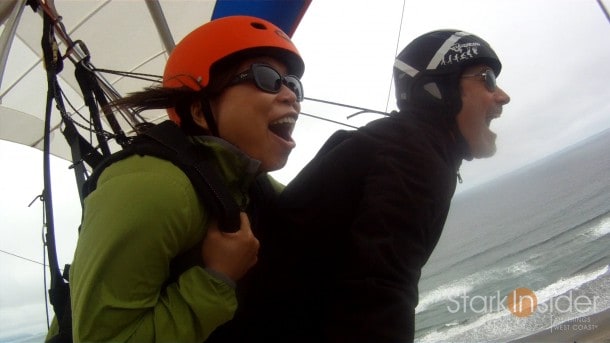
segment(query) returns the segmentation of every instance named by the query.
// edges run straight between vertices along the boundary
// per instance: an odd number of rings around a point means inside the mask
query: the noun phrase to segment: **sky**
[[[511,102],[505,106],[502,117],[491,123],[492,130],[498,134],[496,157],[463,163],[461,173],[464,183],[458,186],[458,192],[484,186],[495,178],[552,154],[595,134],[610,128],[610,66],[610,24],[595,0],[431,0],[407,1],[391,0],[374,2],[369,0],[313,0],[293,38],[307,65],[303,81],[306,97],[332,101],[387,112],[396,110],[392,78],[392,64],[397,53],[416,36],[435,29],[452,28],[474,33],[488,41],[502,60],[503,68],[497,82],[511,97]],[[43,227],[41,201],[34,201],[42,189],[42,156],[38,150],[5,141],[0,141],[0,284],[0,343],[12,334],[44,331],[46,320],[44,315],[43,252],[41,240]],[[73,176],[67,161],[53,157],[53,197],[60,264],[70,263],[81,212]],[[301,115],[294,134],[297,146],[284,169],[273,174],[281,181],[288,182],[314,154],[331,133],[344,127]],[[365,113],[346,121],[352,110],[305,100],[302,111],[359,126],[380,116]]]

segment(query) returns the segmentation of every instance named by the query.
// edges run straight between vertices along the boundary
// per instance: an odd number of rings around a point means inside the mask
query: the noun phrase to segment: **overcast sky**
[[[610,26],[596,0],[567,0],[423,1],[406,1],[401,25],[402,1],[386,1],[383,6],[374,6],[368,1],[314,1],[293,39],[307,61],[304,79],[306,96],[385,111],[395,109],[394,90],[389,91],[394,57],[409,41],[423,33],[440,28],[453,28],[475,33],[490,43],[502,60],[503,68],[497,83],[513,98],[504,109],[503,116],[492,123],[492,128],[498,135],[498,154],[491,159],[463,164],[464,187],[473,186],[547,155],[595,133],[610,127],[610,88],[607,81],[610,74]],[[300,157],[311,145],[317,147],[318,140],[311,142],[309,124],[312,120],[303,117],[297,129],[298,148],[291,157],[290,164],[283,172],[289,175],[301,164],[292,162],[309,159]],[[331,113],[338,119],[346,111],[326,106],[318,111]],[[315,106],[306,102],[302,108],[305,113]]]
[[[406,1],[403,13],[403,1],[339,0],[313,0],[293,39],[306,61],[305,96],[384,111],[395,110],[394,91],[391,87],[393,56],[416,36],[435,29],[454,28],[475,33],[490,43],[502,60],[504,66],[497,83],[511,96],[511,103],[505,107],[502,117],[491,124],[497,135],[498,154],[493,158],[463,163],[461,173],[464,180],[458,192],[491,181],[496,177],[553,153],[610,127],[610,66],[610,26],[596,0],[508,0],[474,1],[430,0]],[[43,266],[31,261],[42,262],[42,204],[37,200],[31,207],[27,206],[42,190],[42,158],[39,152],[13,143],[0,142],[0,263],[0,342],[11,333],[45,330]],[[53,196],[61,264],[70,262],[80,216],[80,210],[72,174],[65,161],[53,158],[54,172]],[[302,116],[294,133],[298,144],[285,169],[274,174],[285,183],[309,160],[328,136],[340,126]],[[379,116],[361,115],[350,121],[344,120],[353,111],[306,101],[302,112],[325,116],[357,126]]]

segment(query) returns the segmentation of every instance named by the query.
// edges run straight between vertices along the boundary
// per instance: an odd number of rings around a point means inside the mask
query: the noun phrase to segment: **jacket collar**
[[[203,135],[201,136],[191,136],[190,139],[198,150],[211,155],[216,164],[217,170],[221,177],[227,184],[228,187],[237,199],[242,198],[240,202],[247,202],[246,196],[250,187],[258,176],[258,172],[261,162],[251,158],[235,146],[228,142],[220,138],[212,136]]]
[[[399,112],[399,114],[406,115],[412,115],[417,120],[436,130],[442,135],[448,137],[448,141],[450,145],[450,150],[454,152],[459,166],[462,160],[472,160],[472,156],[470,150],[466,141],[459,129],[454,115],[438,109],[423,109],[415,107],[411,107],[406,110]]]

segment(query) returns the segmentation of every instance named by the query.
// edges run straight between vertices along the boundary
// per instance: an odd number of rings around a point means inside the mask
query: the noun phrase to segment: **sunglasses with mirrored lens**
[[[462,75],[462,78],[471,77],[481,76],[483,79],[485,83],[486,88],[491,92],[494,92],[496,89],[496,77],[494,71],[491,69],[487,69],[481,73],[474,74],[468,75]]]
[[[249,70],[243,72],[237,75],[229,85],[233,85],[250,80],[253,80],[255,84],[260,90],[270,93],[279,93],[282,85],[285,85],[296,95],[298,103],[302,101],[304,97],[303,88],[302,84],[298,77],[293,75],[282,76],[280,73],[270,66],[265,64],[258,64],[256,63],[251,65]]]

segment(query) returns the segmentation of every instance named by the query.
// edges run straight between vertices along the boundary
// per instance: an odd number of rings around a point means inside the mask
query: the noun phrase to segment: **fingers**
[[[240,215],[240,228],[237,232],[231,233],[221,232],[215,223],[210,226],[202,245],[202,255],[204,263],[207,267],[224,274],[235,281],[239,280],[250,268],[256,264],[258,251],[260,246],[258,239],[253,234],[247,214],[242,212]]]
[[[243,235],[244,244],[248,246],[250,252],[250,256],[252,260],[252,264],[250,265],[248,269],[255,265],[258,259],[258,252],[260,247],[260,243],[258,239],[257,239],[252,231],[249,219],[245,212],[240,212],[240,230],[236,233]]]

